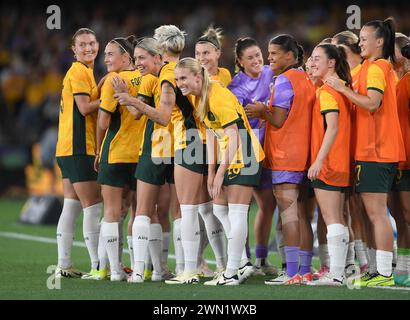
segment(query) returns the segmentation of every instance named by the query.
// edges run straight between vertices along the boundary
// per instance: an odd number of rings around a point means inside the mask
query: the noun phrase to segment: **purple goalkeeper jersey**
[[[259,78],[252,78],[243,72],[241,71],[236,74],[228,86],[232,93],[236,96],[243,107],[255,101],[259,101],[267,105],[270,97],[270,85],[272,82],[274,74],[269,66],[265,65]],[[265,131],[265,124],[259,129],[259,119],[248,119],[251,127],[254,131],[262,145],[263,146]]]

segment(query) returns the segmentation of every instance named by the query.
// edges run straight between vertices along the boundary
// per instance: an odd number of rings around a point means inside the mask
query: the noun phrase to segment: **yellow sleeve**
[[[240,116],[237,111],[236,107],[239,102],[235,100],[227,94],[218,94],[211,98],[210,99],[210,109],[211,111],[219,122],[222,128],[225,128],[241,120]],[[229,89],[224,89],[227,90]]]
[[[374,90],[379,92],[383,94],[386,86],[386,80],[383,71],[378,65],[374,64],[373,64],[369,67],[367,75],[367,90]]]
[[[158,78],[150,74],[143,76],[142,79],[139,89],[138,95],[144,96],[145,97],[152,98],[155,86],[158,80]]]
[[[92,89],[88,76],[87,71],[85,66],[79,65],[74,68],[72,74],[70,78],[70,83],[72,90],[73,95],[86,95],[91,96]]]
[[[330,112],[336,111],[337,112],[339,111],[339,107],[337,102],[335,99],[328,91],[322,90],[320,93],[320,98],[319,96],[320,102],[320,112],[323,114]]]
[[[115,92],[111,82],[112,79],[115,74],[110,74],[106,79],[101,89],[101,94],[100,98],[101,100],[100,105],[100,109],[106,112],[110,113],[114,113],[116,110],[118,104],[117,100],[115,100],[114,96]]]
[[[163,83],[166,82],[170,84],[175,91],[176,87],[176,83],[173,69],[169,68],[168,68],[161,73],[159,83],[162,88]]]

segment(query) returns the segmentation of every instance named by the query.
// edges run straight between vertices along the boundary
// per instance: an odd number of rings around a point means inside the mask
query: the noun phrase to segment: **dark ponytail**
[[[302,46],[298,44],[298,43],[292,36],[284,34],[285,35],[280,35],[270,40],[269,44],[272,44],[279,45],[284,52],[288,52],[290,51],[293,53],[294,57],[297,62],[293,67],[302,67],[304,64],[304,50]]]
[[[340,46],[336,46],[331,44],[321,44],[316,47],[323,49],[326,55],[329,59],[335,59],[335,71],[339,77],[341,79],[345,81],[347,86],[351,87],[352,83],[352,79],[349,65],[347,61],[347,56],[344,48]]]
[[[376,20],[366,23],[365,26],[374,28],[376,32],[376,39],[383,38],[384,42],[382,54],[383,58],[386,59],[390,58],[391,62],[394,63],[396,62],[395,53],[395,23],[393,18],[390,17],[383,21]]]
[[[259,47],[259,46],[256,40],[250,37],[245,37],[247,38],[239,38],[236,42],[234,52],[235,56],[236,72],[240,71],[244,72],[244,68],[240,65],[239,60],[242,57],[243,53],[247,48],[255,46]]]
[[[119,47],[120,52],[121,54],[128,53],[132,63],[134,64],[134,49],[137,43],[137,38],[133,35],[131,35],[125,38],[121,37],[115,38],[109,42],[112,43],[116,43]]]

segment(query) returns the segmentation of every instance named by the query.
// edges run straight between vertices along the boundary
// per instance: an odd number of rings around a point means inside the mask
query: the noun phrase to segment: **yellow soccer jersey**
[[[383,94],[386,86],[386,80],[383,71],[378,65],[374,64],[373,64],[369,67],[367,75],[367,90],[375,90]]]
[[[117,163],[134,163],[138,162],[139,156],[139,151],[142,140],[143,132],[147,118],[144,116],[139,120],[135,120],[126,107],[118,104],[114,97],[115,92],[112,86],[111,80],[117,73],[111,73],[107,77],[101,90],[101,97],[100,110],[111,114],[111,122],[103,141],[101,149],[100,162],[112,164]],[[129,94],[136,97],[141,83],[142,77],[139,71],[135,70],[131,71],[123,71],[117,74],[128,83]]]
[[[261,162],[265,156],[262,148],[258,140],[250,126],[243,108],[236,97],[227,89],[222,87],[219,83],[212,83],[209,94],[209,111],[204,120],[205,126],[213,131],[218,139],[219,145],[222,155],[223,155],[226,150],[228,142],[224,129],[235,123],[237,124],[239,131],[242,146],[237,152],[232,162],[229,167],[229,169],[236,168],[240,168],[244,167],[244,159],[254,156],[257,162]],[[248,153],[245,156],[244,152]]]
[[[320,90],[319,92],[320,106],[320,111],[322,114],[326,114],[326,113],[335,111],[337,112],[339,111],[339,107],[337,102],[333,96],[329,92],[324,90]]]
[[[219,81],[220,83],[223,87],[227,87],[229,83],[230,83],[232,79],[231,74],[229,70],[225,68],[218,68],[218,74],[214,76],[211,77],[211,80]]]
[[[68,71],[63,81],[62,98],[61,96],[59,119],[58,140],[56,148],[56,157],[79,155],[95,155],[96,143],[95,137],[96,127],[97,112],[84,117],[80,112],[76,103],[74,97],[78,95],[84,95],[89,96],[91,101],[98,99],[98,91],[92,69],[85,65],[79,62],[74,62]]]

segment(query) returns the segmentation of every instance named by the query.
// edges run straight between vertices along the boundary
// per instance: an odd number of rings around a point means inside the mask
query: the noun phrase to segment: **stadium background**
[[[58,177],[59,173],[53,166],[53,148],[56,138],[62,80],[74,57],[69,45],[73,34],[79,27],[89,27],[95,31],[101,48],[94,68],[97,82],[104,74],[105,70],[103,50],[107,42],[115,37],[134,34],[138,37],[152,35],[154,29],[161,24],[175,24],[188,33],[183,56],[193,56],[195,40],[211,24],[224,30],[224,38],[220,66],[227,67],[234,76],[233,50],[236,38],[250,36],[258,40],[266,59],[266,50],[269,39],[277,34],[286,33],[293,35],[304,47],[308,55],[314,46],[324,38],[346,29],[347,7],[352,3],[360,6],[362,23],[375,19],[383,19],[390,15],[395,18],[400,32],[410,35],[410,13],[407,1],[357,1],[353,3],[346,1],[283,1],[219,1],[211,0],[162,2],[154,0],[145,2],[77,1],[72,3],[56,1],[24,1],[1,2],[0,9],[0,232],[19,232],[54,238],[55,231],[53,227],[35,227],[23,226],[16,223],[20,211],[27,197],[34,194],[61,194],[61,185]],[[0,256],[4,258],[0,264],[0,274],[4,277],[4,271],[11,276],[15,266],[5,264],[6,257],[19,250],[14,247],[20,242],[0,237]],[[61,30],[50,30],[46,29],[47,7],[56,3],[61,9]],[[56,247],[50,247],[35,259],[37,268],[44,274],[45,264],[55,263]],[[38,250],[38,243],[24,243],[24,250],[30,252]],[[87,258],[84,250],[79,255],[79,264],[87,265]],[[265,287],[261,296],[254,294],[251,298],[272,298]],[[21,286],[21,292],[9,297],[30,297]],[[291,298],[306,298],[304,291],[295,293]],[[82,240],[81,229],[79,225],[77,240]],[[46,291],[38,297],[47,297],[50,293]],[[76,297],[76,291],[72,290],[70,297]],[[197,298],[206,296],[206,292],[201,292]],[[10,290],[15,289],[10,282]],[[330,298],[326,295],[316,297]]]

